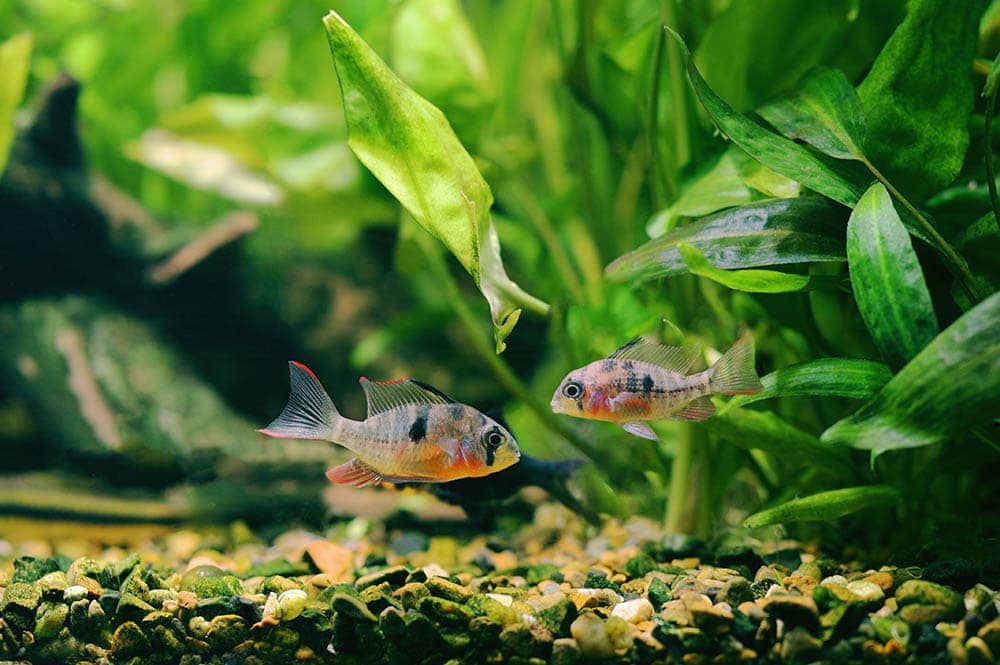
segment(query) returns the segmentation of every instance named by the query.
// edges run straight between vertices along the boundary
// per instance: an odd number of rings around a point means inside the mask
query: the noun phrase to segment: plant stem
[[[564,287],[569,290],[572,299],[576,302],[584,302],[585,296],[579,276],[574,269],[568,255],[557,234],[549,218],[539,204],[525,189],[519,181],[511,186],[510,191],[514,202],[521,207],[528,220],[533,226],[541,238],[562,280]]]
[[[994,86],[987,99],[985,115],[985,163],[989,195],[995,220],[1000,229],[1000,199],[998,195],[993,161],[992,140],[992,126],[995,113],[997,97],[997,86]]]
[[[681,62],[680,48],[676,40],[669,40],[667,44],[667,57],[670,74],[674,136],[674,169],[676,173],[690,158],[690,145],[689,126],[686,105],[686,79]],[[679,32],[679,27],[674,9],[673,0],[664,0],[662,6],[662,18],[661,23]]]
[[[914,217],[929,237],[933,244],[942,254],[949,269],[959,282],[969,298],[975,303],[979,302],[986,296],[980,292],[979,286],[964,260],[940,234],[934,226],[918,211],[866,157],[860,155],[860,159],[872,173],[887,189]]]
[[[658,148],[658,124],[661,71],[666,37],[662,29],[657,31],[654,46],[651,70],[650,95],[648,102],[646,137],[650,156],[650,189],[655,208],[658,209],[665,205],[667,200],[674,195],[676,185],[673,181],[665,182],[666,176],[660,162],[660,152]],[[670,188],[665,194],[664,190],[668,184]],[[665,17],[661,13],[661,23]]]
[[[568,442],[580,452],[592,459],[600,459],[599,451],[593,443],[585,439],[569,428],[551,410],[548,405],[537,399],[502,358],[496,354],[492,345],[483,333],[477,318],[468,305],[439,250],[430,244],[432,240],[426,234],[420,233],[415,236],[440,283],[447,293],[447,299],[462,325],[466,330],[474,351],[490,370],[499,384],[531,410],[539,419],[545,427]]]
[[[692,439],[693,427],[688,424],[684,424],[678,438],[670,473],[667,512],[665,523],[665,528],[668,533],[679,533],[690,532],[691,520],[686,509],[689,497],[689,488],[692,475],[693,452],[694,444]]]

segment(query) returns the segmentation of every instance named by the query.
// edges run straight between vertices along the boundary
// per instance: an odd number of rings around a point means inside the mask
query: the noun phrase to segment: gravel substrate
[[[1000,650],[1000,594],[978,582],[963,561],[925,568],[868,568],[829,560],[791,541],[767,546],[751,541],[710,548],[697,538],[661,534],[651,522],[639,519],[589,529],[559,504],[542,504],[530,524],[513,533],[460,538],[384,528],[380,523],[360,519],[334,527],[325,535],[291,530],[265,545],[239,524],[223,535],[183,531],[144,542],[133,550],[106,549],[73,559],[36,542],[26,547],[37,556],[17,556],[10,544],[0,541],[0,607],[0,660],[37,663],[504,663],[718,663],[743,662],[992,663]],[[64,548],[78,554],[89,546],[75,541]]]

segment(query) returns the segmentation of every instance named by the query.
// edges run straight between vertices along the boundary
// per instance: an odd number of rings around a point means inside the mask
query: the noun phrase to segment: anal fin
[[[361,487],[382,483],[383,477],[375,469],[357,458],[353,458],[352,460],[328,470],[325,476],[333,483],[351,485]]]
[[[640,421],[633,421],[622,425],[623,429],[633,435],[649,440],[658,441],[659,437],[651,427],[645,423]]]
[[[694,400],[677,413],[671,414],[670,418],[692,421],[702,421],[707,419],[715,414],[715,409],[714,405],[708,396],[703,396]]]

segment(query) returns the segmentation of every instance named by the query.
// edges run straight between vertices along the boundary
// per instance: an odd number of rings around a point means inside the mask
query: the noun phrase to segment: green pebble
[[[390,640],[395,641],[401,640],[405,635],[406,630],[405,613],[400,609],[393,607],[388,607],[379,614],[378,621],[378,625],[383,634]]]
[[[895,616],[882,617],[880,616],[873,616],[870,620],[872,625],[879,640],[883,643],[887,643],[890,639],[894,639],[905,647],[909,644],[911,634],[910,625],[906,622]]]
[[[607,588],[611,589],[622,596],[623,593],[619,585],[610,581],[606,576],[594,573],[592,573],[587,576],[586,581],[584,586],[587,588]]]
[[[560,583],[564,581],[564,576],[560,569],[554,564],[543,563],[530,566],[526,572],[525,577],[528,584],[535,585],[546,580],[551,580]]]
[[[126,619],[139,620],[148,613],[155,610],[154,607],[135,594],[126,592],[121,595],[115,615],[119,620]]]
[[[15,583],[19,582],[30,583],[36,582],[46,575],[59,570],[59,563],[55,558],[47,557],[38,558],[27,556],[22,556],[14,560],[14,570],[10,581]]]
[[[334,595],[330,602],[333,610],[339,613],[352,618],[374,622],[377,621],[377,617],[373,614],[359,598],[343,593],[339,593]]]
[[[430,592],[424,583],[412,582],[399,587],[392,595],[399,600],[403,607],[407,609],[413,609],[417,607],[421,599],[430,595]]]
[[[440,577],[432,577],[425,583],[427,588],[432,595],[458,603],[466,603],[474,595],[472,591],[465,587]]]
[[[431,596],[421,599],[418,607],[420,611],[442,623],[456,625],[467,625],[475,615],[472,610],[459,603],[442,598]]]
[[[211,620],[206,636],[206,640],[213,649],[220,652],[227,651],[249,637],[249,628],[243,618],[237,615],[220,615]]]
[[[522,623],[515,623],[507,626],[502,630],[499,636],[499,641],[507,651],[513,654],[528,657],[540,652],[542,647],[542,642],[538,640],[535,634],[530,627]]]
[[[296,581],[280,575],[273,575],[266,578],[261,582],[259,592],[264,594],[275,593],[280,594],[285,591],[293,589],[302,589],[301,585]]]
[[[405,582],[410,572],[405,566],[394,566],[385,569],[361,576],[355,582],[355,586],[359,591],[369,586],[380,584],[387,581],[394,588],[400,586]]]
[[[438,629],[441,637],[449,649],[458,652],[463,651],[468,648],[471,643],[471,637],[464,627],[458,629],[454,628],[442,627]]]
[[[242,586],[239,579],[218,567],[209,565],[195,566],[185,573],[180,582],[180,591],[192,591],[200,598],[239,595],[242,591]]]
[[[745,579],[741,577],[726,582],[719,595],[717,600],[720,602],[726,602],[732,607],[736,607],[741,603],[754,600],[754,595],[749,582]]]
[[[511,608],[505,606],[496,600],[485,595],[481,594],[473,597],[469,602],[468,606],[475,613],[486,617],[499,624],[504,625],[516,622],[520,620],[516,611]]]
[[[66,574],[61,571],[54,571],[43,576],[36,582],[43,595],[47,597],[60,597],[68,586]]]
[[[580,662],[582,655],[579,646],[573,638],[559,638],[554,641],[550,658],[550,665],[576,665]]]
[[[110,651],[115,660],[119,661],[147,654],[151,648],[150,642],[137,624],[132,621],[126,621],[117,628],[112,636]]]
[[[500,634],[503,629],[502,624],[485,616],[477,616],[469,623],[469,632],[473,642],[477,647],[484,648],[494,645],[497,641]]]
[[[650,581],[647,593],[647,597],[658,612],[662,605],[672,599],[672,593],[670,588],[661,578],[654,578]]]
[[[35,621],[35,613],[41,600],[41,592],[35,585],[23,582],[15,582],[7,585],[0,603],[0,613],[10,625],[19,630],[31,630]]]
[[[61,602],[44,601],[38,608],[36,616],[36,621],[34,633],[36,638],[41,639],[48,639],[54,637],[59,633],[63,626],[69,613],[69,607]]]
[[[948,618],[940,619],[958,621],[964,612],[964,603],[961,595],[946,586],[921,580],[910,580],[897,587],[895,597],[900,607],[911,605],[938,606],[944,609]]]
[[[801,564],[793,574],[802,575],[810,578],[818,582],[823,578],[821,567],[816,562],[807,562]]]
[[[569,628],[577,616],[576,606],[563,593],[552,593],[529,602],[535,611],[535,616],[539,623],[554,635],[563,635],[568,634]]]
[[[635,579],[643,577],[650,572],[658,569],[658,563],[651,556],[644,554],[640,554],[629,559],[625,564],[624,569],[626,573],[630,578]]]
[[[78,584],[80,576],[85,576],[95,579],[99,579],[106,569],[105,565],[93,559],[84,557],[74,560],[67,569],[67,580],[69,585]]]
[[[396,599],[382,591],[383,587],[388,588],[388,585],[379,585],[377,586],[368,587],[361,592],[361,600],[373,614],[378,615],[388,606],[400,607],[401,603]]]

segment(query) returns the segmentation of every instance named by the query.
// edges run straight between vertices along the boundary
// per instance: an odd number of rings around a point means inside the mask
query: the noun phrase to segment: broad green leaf
[[[753,109],[761,103],[793,88],[802,76],[834,55],[851,25],[850,14],[858,11],[850,0],[828,0],[816,3],[797,0],[733,0],[711,22],[700,39],[695,54],[695,61],[710,85],[735,108],[742,111]]]
[[[847,253],[852,286],[860,312],[879,351],[891,367],[901,367],[929,343],[938,332],[938,324],[921,268],[907,232],[894,208],[889,194],[882,184],[876,182],[865,194],[849,218],[847,234]]]
[[[548,306],[528,295],[507,276],[500,257],[499,241],[489,213],[493,198],[489,187],[441,111],[402,82],[379,57],[337,13],[331,12],[324,19],[335,66],[340,82],[349,133],[348,144],[360,160],[400,202],[419,224],[447,247],[471,275],[489,302],[494,325],[498,352],[504,348],[503,342],[516,323],[523,305],[545,312]]]
[[[865,133],[865,123],[860,101],[855,90],[839,70],[821,68],[807,78],[796,93],[761,107],[758,112],[761,116],[788,138],[799,139],[838,159],[860,159],[863,155],[861,147],[864,143]]]
[[[717,412],[715,416],[703,422],[703,426],[714,434],[742,448],[762,450],[790,463],[798,463],[801,467],[816,468],[824,473],[839,477],[851,477],[853,473],[848,457],[835,447],[823,445],[816,437],[792,425],[771,412],[749,410],[736,407]]]
[[[691,273],[710,279],[731,289],[748,292],[767,293],[778,293],[802,290],[809,284],[811,276],[785,273],[777,271],[748,269],[744,270],[722,270],[712,265],[698,249],[688,243],[679,243],[677,248],[682,258],[687,265]]]
[[[669,207],[657,213],[650,221],[646,228],[648,236],[655,238],[672,229],[680,217],[691,217],[702,216],[725,208],[750,202],[753,198],[753,193],[741,177],[737,168],[735,154],[738,148],[730,148],[719,157],[713,166],[688,183],[679,196]]]
[[[670,36],[678,42],[686,63],[688,78],[697,97],[722,132],[753,158],[775,171],[845,205],[852,206],[860,196],[861,188],[846,179],[829,165],[804,147],[766,129],[751,119],[735,110],[710,88],[698,71],[683,40],[669,28],[665,28]]]
[[[823,358],[780,369],[761,378],[763,390],[753,395],[739,395],[730,400],[725,409],[731,408],[778,397],[803,396],[830,396],[869,399],[891,379],[892,373],[884,364],[862,359],[834,358]]]
[[[474,31],[457,0],[408,0],[400,4],[392,20],[389,61],[395,73],[414,90],[445,113],[458,135],[468,140],[474,139],[485,119],[484,114],[492,102],[493,90],[484,54]]]
[[[744,520],[743,526],[747,528],[756,528],[775,524],[806,521],[830,521],[852,513],[871,508],[884,508],[893,506],[901,502],[901,495],[896,488],[886,485],[870,485],[827,491],[795,499],[751,515]]]
[[[32,45],[32,37],[29,32],[13,36],[0,44],[0,96],[0,177],[6,166],[9,150],[14,137],[13,117],[24,95],[29,68]]]
[[[849,445],[859,449],[886,450],[924,446],[945,441],[978,423],[997,418],[1000,413],[1000,291],[978,304],[942,332],[895,376],[884,388],[854,414],[836,423],[822,435],[822,441]]]
[[[845,260],[843,232],[847,210],[817,195],[796,198],[764,200],[723,211],[677,228],[616,259],[606,269],[607,278],[614,281],[647,280],[688,272],[688,268],[677,247],[681,243],[688,243],[700,251],[710,263],[723,270],[794,263]]]
[[[976,49],[979,19],[984,3],[979,0],[913,0],[905,18],[890,38],[858,89],[864,110],[868,133],[864,148],[869,159],[907,196],[924,197],[941,189],[955,178],[961,168],[969,142],[969,119],[974,100],[972,64]]]

